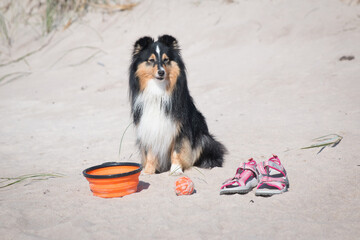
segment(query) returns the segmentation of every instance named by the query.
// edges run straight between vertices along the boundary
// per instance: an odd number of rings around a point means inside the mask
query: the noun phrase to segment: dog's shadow
[[[150,185],[149,183],[143,181],[139,181],[139,183],[137,187],[137,191],[136,191],[137,193],[142,191],[148,189]]]

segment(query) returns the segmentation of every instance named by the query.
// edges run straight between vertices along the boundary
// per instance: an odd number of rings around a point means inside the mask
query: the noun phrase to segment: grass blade
[[[8,33],[8,29],[6,24],[6,20],[2,13],[0,11],[0,32],[2,36],[4,36],[6,44],[10,47],[11,47],[11,40]]]
[[[88,61],[96,55],[102,52],[106,54],[107,53],[103,50],[99,48],[92,46],[82,46],[74,48],[68,50],[59,58],[49,67],[51,68],[55,66],[55,65],[67,55],[72,52],[77,50],[84,49],[99,50],[86,59],[80,62],[75,64],[69,65],[67,66],[76,66],[84,63]]]
[[[11,64],[16,63],[22,60],[26,60],[24,59],[40,51],[44,48],[51,42],[52,38],[52,36],[46,43],[36,50],[30,52],[24,55],[23,56],[16,59],[3,64],[0,64],[0,67],[6,66]]]
[[[129,127],[133,124],[131,121],[130,123],[125,129],[122,135],[119,147],[119,159],[121,155],[121,149],[124,136]]]
[[[334,147],[338,145],[341,141],[343,138],[343,137],[337,134],[331,134],[323,136],[313,139],[314,144],[311,145],[306,147],[300,148],[303,149],[307,149],[323,147],[322,148],[318,153],[320,153],[325,147],[330,146]]]
[[[93,58],[100,53],[104,51],[101,50],[99,50],[97,51],[91,55],[87,58],[79,62],[80,63],[72,64],[71,64],[67,66],[73,67],[81,65],[87,62],[91,59]]]
[[[15,73],[10,73],[5,75],[1,77],[0,78],[0,84],[3,85],[10,82],[15,80],[24,76],[27,76],[31,74],[31,72],[13,72]],[[2,83],[6,78],[11,77],[12,75],[13,77],[9,79],[3,83]]]
[[[9,183],[2,186],[0,186],[0,190],[1,188],[5,188],[15,184],[29,179],[30,180],[47,180],[50,178],[62,177],[64,176],[63,174],[55,173],[41,173],[37,174],[29,174],[11,178],[0,177],[3,181],[0,182],[1,183],[12,181],[12,182]]]

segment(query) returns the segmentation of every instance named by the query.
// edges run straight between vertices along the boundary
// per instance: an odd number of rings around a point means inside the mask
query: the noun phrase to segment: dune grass
[[[136,4],[127,2],[128,3],[120,3],[125,1],[107,0],[108,1],[100,0],[46,0],[46,6],[45,13],[43,21],[44,23],[46,33],[50,33],[53,29],[61,26],[65,29],[69,27],[72,23],[74,21],[80,17],[82,17],[85,13],[91,9],[96,9],[105,10],[109,13],[116,11],[121,11],[130,10],[137,5]]]
[[[31,72],[12,72],[14,73],[10,73],[0,77],[0,85],[3,85],[7,83],[11,82],[22,77],[27,76],[31,74]]]
[[[313,139],[313,144],[309,146],[301,148],[302,149],[308,149],[317,148],[321,148],[318,153],[320,153],[325,147],[329,146],[334,147],[338,145],[341,141],[343,138],[343,137],[337,134],[330,134],[323,136]]]
[[[42,35],[47,35],[55,30],[64,30],[68,28],[76,21],[82,18],[88,11],[101,11],[110,14],[117,11],[123,11],[130,10],[138,4],[129,1],[131,0],[34,0],[0,0],[0,39],[7,47],[11,47],[13,42],[15,41],[16,31],[22,26],[28,26],[36,32]]]
[[[125,134],[130,126],[134,123],[130,122],[123,132],[120,142],[119,147],[119,152],[118,155],[120,160],[121,155],[121,151],[123,139],[125,135]]]
[[[11,42],[8,31],[7,24],[5,18],[1,12],[0,13],[0,34],[1,36],[4,40],[5,44],[9,47],[11,46]]]
[[[107,14],[111,14],[115,12],[130,10],[138,4],[131,2],[136,0],[0,0],[0,68],[23,61],[27,64],[26,59],[31,56],[43,50],[51,41],[57,31],[63,31],[71,27],[72,24],[80,19],[91,11],[99,11]],[[31,51],[17,58],[13,58],[13,50],[28,43],[21,38],[23,30],[29,31],[32,39],[26,39],[26,41],[37,41],[45,37],[47,42],[38,48]],[[98,55],[105,52],[97,47],[88,57],[68,66],[76,67],[89,61]],[[0,77],[1,79],[7,78],[10,76],[4,75]],[[63,55],[65,55],[76,49],[71,49]],[[54,65],[64,57],[62,56]]]
[[[0,64],[0,67],[6,66],[12,64],[12,63],[16,63],[26,59],[28,57],[40,51],[44,48],[50,43],[52,38],[51,37],[48,41],[37,49],[29,52],[26,54],[18,58],[2,64]]]
[[[54,66],[66,56],[72,52],[78,50],[85,49],[89,49],[94,51],[93,54],[86,58],[82,60],[77,63],[71,64],[67,66],[77,66],[83,64],[87,62],[93,58],[97,55],[101,53],[106,53],[105,51],[97,47],[91,46],[80,46],[78,47],[72,48],[68,50],[52,64],[50,68],[54,67]]]
[[[63,174],[55,173],[37,173],[35,174],[31,174],[23,175],[16,177],[0,177],[0,189],[3,188],[5,188],[24,181],[27,180],[34,181],[47,180],[51,178],[63,177],[64,176]]]

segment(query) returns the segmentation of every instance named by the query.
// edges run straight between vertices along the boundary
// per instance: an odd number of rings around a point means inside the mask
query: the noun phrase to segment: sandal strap
[[[273,155],[273,157],[263,162],[260,162],[257,166],[258,170],[261,175],[268,175],[268,172],[266,171],[266,167],[271,168],[277,171],[283,175],[285,178],[286,176],[286,172],[278,157],[275,155]]]
[[[242,166],[239,167],[236,172],[237,172],[238,175],[240,169],[247,170],[249,170],[253,172],[256,178],[258,178],[257,164],[256,161],[252,158],[250,158],[246,164],[245,161],[242,165]]]
[[[275,178],[267,176],[263,176],[260,181],[258,185],[258,188],[263,185],[265,184],[265,185],[277,187],[279,189],[283,189],[285,184],[286,187],[289,187],[289,182],[287,178],[288,177],[281,177]]]
[[[248,170],[255,174],[254,175],[258,180],[258,172],[256,168],[257,163],[256,162],[252,157],[247,163],[244,162],[241,166],[237,168],[235,176],[226,180],[221,188],[221,189],[227,186],[231,185],[235,183],[238,183],[239,186],[241,186],[245,184],[242,178],[247,178],[248,176],[244,171]]]
[[[267,173],[264,166],[264,162],[259,162],[257,166],[257,168],[258,172],[262,175],[266,175]]]
[[[287,184],[284,182],[260,182],[258,186],[258,190],[261,186],[270,186],[275,187],[280,190],[285,189],[283,188],[287,187]]]
[[[221,188],[221,189],[226,188],[226,187],[234,184],[234,183],[238,183],[239,187],[240,186],[240,182],[238,180],[240,179],[231,178],[233,179],[228,179],[228,180],[224,182]]]
[[[286,180],[283,178],[276,178],[268,176],[263,176],[261,179],[260,183],[261,181],[261,183],[266,182],[279,182],[286,183]]]

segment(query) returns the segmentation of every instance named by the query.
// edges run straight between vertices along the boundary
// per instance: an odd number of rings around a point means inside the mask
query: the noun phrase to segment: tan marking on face
[[[162,55],[162,59],[163,63],[166,59],[169,59],[167,55],[165,53]]]
[[[137,70],[135,74],[138,78],[140,82],[140,91],[142,91],[146,88],[148,81],[155,78],[155,76],[158,70],[157,65],[149,64],[148,62],[144,62],[140,64],[139,63]]]
[[[151,55],[148,60],[148,61],[152,59],[152,60],[156,61],[157,60],[155,54],[151,54]]]
[[[167,79],[169,82],[169,84],[167,88],[167,91],[171,93],[173,90],[176,84],[178,78],[180,74],[180,69],[178,65],[175,61],[170,61],[170,63],[163,66],[166,72]]]

